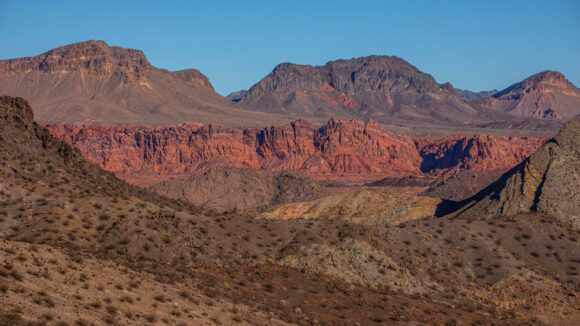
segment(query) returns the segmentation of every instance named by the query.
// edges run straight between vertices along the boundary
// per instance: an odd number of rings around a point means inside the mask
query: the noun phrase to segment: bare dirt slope
[[[529,77],[522,81],[514,84],[507,88],[488,97],[475,99],[474,103],[506,112],[510,112],[522,116],[553,119],[561,119],[568,120],[580,114],[580,91],[576,86],[566,79],[564,75],[559,72],[547,70]]]
[[[292,202],[311,200],[323,196],[323,187],[307,176],[296,172],[289,172],[273,173],[262,170],[251,169],[224,168],[217,170],[210,170],[202,175],[195,175],[185,179],[165,181],[150,187],[151,190],[166,197],[188,201],[196,206],[221,212],[236,209],[243,209],[287,203]]]
[[[481,171],[460,171],[448,178],[437,181],[431,184],[429,188],[422,193],[422,195],[430,196],[440,198],[445,200],[460,201],[471,197],[494,182],[506,172],[506,169],[497,169],[499,170]]]

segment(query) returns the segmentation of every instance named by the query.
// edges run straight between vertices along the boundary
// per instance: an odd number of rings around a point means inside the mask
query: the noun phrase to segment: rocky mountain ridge
[[[333,117],[363,120],[371,118],[385,125],[408,128],[415,131],[426,131],[473,128],[481,131],[490,128],[518,129],[527,131],[548,130],[554,131],[562,125],[552,121],[543,121],[536,116],[524,116],[483,106],[476,102],[469,102],[460,97],[450,83],[439,84],[431,75],[424,73],[404,60],[394,56],[372,56],[332,61],[322,66],[301,65],[289,63],[283,63],[276,66],[273,71],[253,86],[237,101],[237,107],[262,112],[282,114],[309,119],[326,119]]]
[[[433,77],[420,71],[399,57],[379,56],[370,56],[346,60],[329,61],[325,66],[312,66],[283,63],[276,66],[272,72],[252,87],[239,101],[239,105],[244,108],[270,112],[283,112],[302,117],[324,116],[330,114],[359,119],[372,118],[379,121],[396,118],[401,115],[409,117],[415,115],[417,119],[429,120],[435,115],[444,111],[453,112],[463,117],[477,114],[476,110],[460,99],[449,84],[438,84]]]

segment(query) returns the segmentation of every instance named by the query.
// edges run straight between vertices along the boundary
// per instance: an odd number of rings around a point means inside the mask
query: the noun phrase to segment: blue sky
[[[580,0],[546,1],[323,1],[112,1],[52,1],[0,0],[0,59],[37,55],[54,47],[91,39],[103,40],[112,45],[141,49],[154,66],[171,70],[197,68],[209,77],[217,91],[223,94],[250,87],[282,62],[321,65],[330,60],[371,55],[396,55],[432,75],[440,82],[450,81],[455,87],[477,90],[501,89],[534,73],[548,69],[561,71],[573,84],[580,85]]]

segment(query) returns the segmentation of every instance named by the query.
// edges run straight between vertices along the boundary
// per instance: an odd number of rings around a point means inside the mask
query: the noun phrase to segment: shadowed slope
[[[497,181],[470,199],[455,213],[462,217],[475,218],[484,218],[532,212],[540,212],[556,216],[560,219],[571,223],[578,228],[580,224],[580,155],[580,118],[575,118],[567,123],[556,136],[538,149],[527,159],[506,173]]]

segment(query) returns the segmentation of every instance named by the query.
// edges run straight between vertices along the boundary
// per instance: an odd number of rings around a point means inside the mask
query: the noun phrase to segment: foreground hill
[[[506,173],[497,181],[467,201],[457,213],[459,216],[472,217],[484,217],[507,216],[520,213],[539,212],[557,217],[579,228],[580,223],[580,118],[569,120],[556,136],[538,149],[527,159]]]
[[[187,124],[167,127],[56,125],[46,126],[55,136],[80,149],[83,155],[103,168],[133,182],[144,184],[167,179],[176,175],[200,174],[209,169],[222,167],[257,168],[278,172],[288,170],[314,175],[330,176],[399,175],[418,175],[427,174],[448,176],[459,170],[480,171],[514,167],[544,142],[544,138],[482,135],[478,136],[453,136],[413,139],[406,135],[391,133],[372,120],[366,122],[333,118],[320,128],[314,128],[307,120],[298,120],[286,125],[257,129],[238,130],[214,125]]]
[[[514,84],[507,88],[489,97],[475,99],[474,103],[506,112],[510,112],[522,116],[542,118],[551,118],[568,120],[580,114],[580,90],[565,78],[563,74],[553,71],[545,71],[529,77],[522,81]]]
[[[467,102],[458,96],[453,87],[448,83],[440,84],[431,76],[422,72],[401,58],[385,56],[370,56],[345,60],[330,61],[325,66],[314,66],[285,63],[276,66],[273,71],[253,86],[237,102],[238,106],[249,110],[290,115],[312,119],[334,117],[365,120],[371,118],[383,124],[403,127],[424,132],[444,128],[476,128],[525,129],[529,130],[557,128],[557,124],[544,123],[531,119],[519,117],[499,111],[487,109]],[[503,122],[510,122],[510,125],[494,125]]]
[[[161,125],[180,123],[187,121],[206,123],[218,121],[224,125],[235,127],[262,126],[275,122],[289,121],[274,115],[268,115],[232,108],[229,101],[216,93],[208,79],[197,70],[191,69],[172,72],[152,66],[141,51],[111,46],[102,41],[87,41],[57,48],[37,56],[7,60],[0,60],[0,93],[27,98],[33,105],[37,119],[42,122],[95,123],[113,124],[118,123],[132,123]]]
[[[368,191],[333,196],[306,202],[312,208],[300,219],[298,202],[259,210],[209,215],[176,201],[164,199],[131,186],[83,160],[79,153],[32,122],[32,110],[24,100],[5,97],[0,102],[0,290],[0,323],[9,325],[50,324],[66,325],[115,324],[304,325],[444,324],[515,325],[529,324],[570,325],[579,324],[578,231],[549,215],[529,214],[483,219],[435,218],[441,201],[433,198]]]

